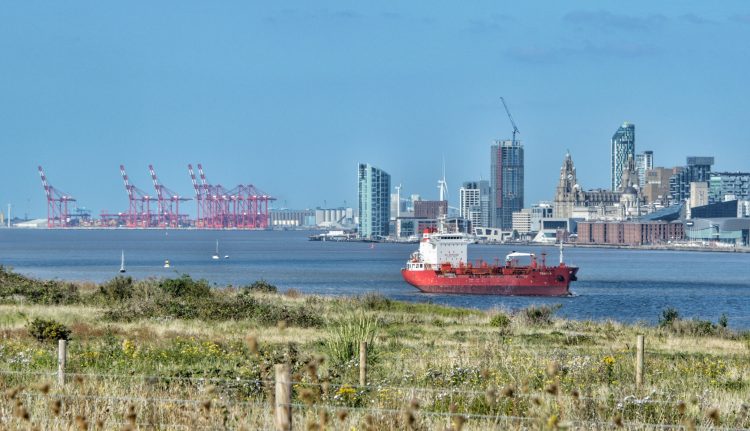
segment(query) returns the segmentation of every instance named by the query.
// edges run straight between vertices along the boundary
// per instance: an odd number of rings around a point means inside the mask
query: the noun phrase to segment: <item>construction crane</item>
[[[516,135],[520,132],[517,127],[513,118],[505,101],[503,97],[500,97],[501,100],[506,112],[509,119],[513,127],[512,138],[512,143],[515,148],[516,140]]]

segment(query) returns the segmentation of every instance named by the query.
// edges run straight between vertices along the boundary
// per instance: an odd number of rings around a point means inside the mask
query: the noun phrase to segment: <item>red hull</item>
[[[537,269],[530,269],[524,272],[511,275],[495,274],[470,275],[451,272],[443,272],[439,270],[418,270],[412,271],[402,268],[402,275],[407,282],[424,292],[431,293],[506,295],[531,296],[565,296],[570,294],[569,289],[570,282],[576,280],[577,267],[562,266]]]

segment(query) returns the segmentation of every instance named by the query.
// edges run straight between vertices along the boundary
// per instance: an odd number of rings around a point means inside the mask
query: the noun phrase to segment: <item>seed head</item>
[[[60,399],[57,399],[50,402],[50,409],[53,415],[55,416],[59,416],[61,411],[62,404]]]
[[[545,389],[545,391],[550,394],[556,396],[558,393],[558,387],[556,383],[552,383],[554,384],[548,385]]]
[[[247,341],[250,352],[255,355],[258,355],[259,351],[258,346],[258,342],[256,338],[256,337],[251,335],[247,337]]]
[[[342,422],[346,420],[348,416],[348,415],[347,411],[343,410],[339,410],[337,413],[337,416],[338,420]]]
[[[77,415],[75,418],[76,424],[78,429],[82,431],[87,431],[89,426],[87,421],[85,417],[81,415]]]
[[[552,377],[556,376],[559,372],[559,367],[557,363],[558,362],[553,361],[548,363],[546,371],[548,376]]]
[[[513,398],[515,393],[515,390],[513,386],[511,385],[512,386],[507,386],[504,388],[503,389],[501,393],[502,396],[508,398]]]
[[[719,425],[720,423],[720,414],[719,409],[714,407],[714,408],[709,409],[706,414],[707,417],[712,421],[714,425]]]
[[[680,415],[684,415],[687,407],[684,401],[679,401],[677,404],[677,409]]]
[[[623,420],[621,415],[620,414],[616,414],[613,419],[613,423],[615,427],[619,428],[623,427]]]
[[[416,398],[412,398],[410,401],[410,409],[414,410],[418,410],[420,407],[420,403],[418,399]]]

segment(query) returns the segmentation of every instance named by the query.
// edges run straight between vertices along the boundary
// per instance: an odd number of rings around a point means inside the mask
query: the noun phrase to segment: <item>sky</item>
[[[526,205],[553,198],[565,152],[570,150],[583,188],[608,187],[611,136],[624,120],[636,125],[636,152],[653,149],[656,166],[684,165],[687,155],[713,155],[717,171],[750,171],[750,139],[745,129],[750,112],[750,3],[743,1],[574,1],[558,2],[475,1],[467,2],[419,1],[354,2],[350,1],[200,2],[176,1],[91,1],[1,2],[0,12],[0,205],[13,204],[14,212],[40,218],[46,214],[45,199],[36,168],[42,164],[52,185],[76,197],[79,205],[95,212],[127,210],[127,198],[118,167],[124,163],[133,184],[151,193],[148,165],[153,164],[162,183],[184,196],[194,195],[186,164],[202,163],[209,182],[226,186],[252,184],[277,198],[276,207],[299,208],[357,206],[357,163],[366,162],[386,170],[406,194],[419,193],[425,199],[436,199],[444,159],[451,206],[456,206],[461,182],[489,177],[491,141],[510,138],[512,129],[499,98],[505,97],[525,147]]]

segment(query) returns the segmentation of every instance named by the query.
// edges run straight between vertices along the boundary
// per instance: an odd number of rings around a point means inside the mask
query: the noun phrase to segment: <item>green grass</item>
[[[204,282],[183,277],[173,280],[114,280],[99,286],[75,286],[76,295],[55,306],[47,301],[71,290],[70,284],[32,280],[0,268],[0,292],[8,292],[0,306],[0,368],[22,374],[0,373],[0,386],[7,409],[0,408],[0,422],[10,428],[68,429],[76,426],[76,415],[93,425],[100,420],[105,428],[121,428],[128,420],[131,405],[141,427],[168,428],[183,425],[188,427],[270,429],[273,365],[288,362],[293,369],[295,422],[308,427],[325,419],[327,429],[443,429],[451,412],[469,417],[463,429],[512,428],[545,429],[606,429],[622,423],[625,428],[643,429],[642,424],[750,426],[750,362],[750,337],[719,325],[695,324],[675,318],[660,326],[625,325],[612,321],[599,322],[564,320],[554,316],[554,307],[507,312],[467,310],[426,303],[403,303],[375,295],[352,298],[330,298],[277,293],[267,282],[248,288],[204,289]],[[22,373],[55,371],[57,354],[55,344],[39,342],[28,331],[27,323],[37,318],[58,321],[71,329],[67,371],[74,373],[64,391],[53,385],[46,393],[37,387],[40,376]],[[646,385],[639,389],[634,384],[635,335],[646,335]],[[358,343],[369,341],[368,388],[358,388]],[[62,396],[70,397],[57,417],[49,403]],[[28,421],[17,415],[19,401],[29,415]],[[112,402],[111,398],[126,397],[130,401]]]

